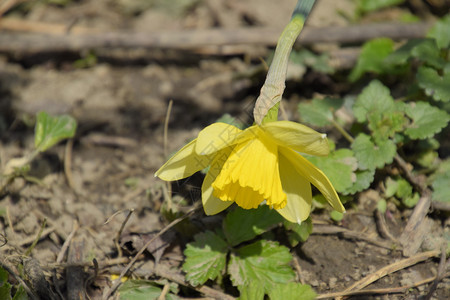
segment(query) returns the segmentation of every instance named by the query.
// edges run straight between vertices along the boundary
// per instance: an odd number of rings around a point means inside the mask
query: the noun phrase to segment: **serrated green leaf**
[[[293,299],[310,300],[314,300],[317,295],[314,291],[310,285],[297,283],[288,283],[286,284],[279,284],[269,291],[269,298],[272,300],[282,300]]]
[[[158,299],[162,292],[162,290],[151,282],[146,280],[128,280],[119,287],[118,292],[120,300],[139,300]],[[172,294],[167,294],[165,299],[170,300],[176,300],[180,298]]]
[[[351,186],[356,179],[353,171],[357,169],[357,162],[355,158],[352,151],[348,149],[341,149],[331,153],[328,157],[307,156],[307,159],[324,172],[327,176],[333,185],[337,192],[341,192],[345,190]]]
[[[426,138],[431,137],[442,130],[442,128],[446,127],[450,119],[450,115],[436,107],[429,104],[425,102],[414,102],[407,106],[405,110],[407,115],[412,119],[412,122],[405,131],[408,136],[413,139],[422,139]]]
[[[450,101],[450,72],[444,72],[443,76],[441,77],[436,70],[423,66],[418,69],[416,76],[419,86],[424,90],[426,95],[433,97],[434,100],[446,102]]]
[[[342,194],[347,195],[351,195],[364,190],[368,188],[373,181],[374,180],[375,170],[358,170],[354,173],[356,176],[356,181],[350,187],[343,191],[342,190]]]
[[[263,300],[265,295],[264,290],[263,290],[258,282],[250,282],[250,284],[245,286],[239,286],[238,288],[240,293],[239,300]]]
[[[450,196],[449,198],[450,192],[450,170],[447,170],[447,171],[440,173],[437,174],[434,179],[432,185],[433,189],[432,198],[435,201],[450,202]]]
[[[450,48],[450,14],[448,14],[440,20],[436,22],[436,23],[430,30],[426,36],[432,38],[436,39],[437,44],[440,49],[446,48]]]
[[[396,145],[390,140],[382,141],[376,144],[373,143],[368,135],[361,133],[356,138],[352,144],[352,148],[357,159],[359,164],[359,168],[363,170],[369,169],[382,168],[386,164],[392,162],[394,157],[396,153]]]
[[[206,232],[195,235],[193,243],[188,243],[184,253],[186,258],[182,268],[186,273],[186,279],[194,286],[196,286],[204,283],[209,279],[213,280],[224,270],[226,261],[227,249],[227,243],[220,237],[211,231],[206,231]]]
[[[262,205],[256,209],[248,210],[237,207],[233,211],[229,212],[224,220],[223,225],[224,233],[230,245],[235,246],[245,241],[248,241],[265,232],[275,225],[283,221],[283,218],[275,210],[271,209],[266,205]]]
[[[299,242],[305,242],[308,238],[311,233],[312,233],[313,227],[312,222],[310,217],[307,218],[307,219],[300,224],[296,223],[293,223],[286,220],[283,223],[284,226],[287,231],[288,229],[288,239],[291,246],[293,247],[297,246]]]
[[[288,248],[281,246],[276,242],[264,240],[259,240],[251,244],[237,249],[235,253],[231,253],[228,269],[232,282],[234,286],[244,286],[248,285],[252,282],[258,282],[262,290],[266,293],[277,284],[282,284],[290,282],[295,278],[295,274],[289,265],[292,258]]]
[[[400,4],[404,2],[406,0],[357,0],[358,9],[363,12],[369,12],[388,7]]]
[[[370,115],[382,115],[383,113],[390,112],[394,111],[395,105],[393,98],[390,94],[390,90],[386,87],[378,80],[373,80],[367,87],[363,89],[362,93],[358,96],[356,101],[353,106],[353,111],[355,116],[359,122],[363,122],[367,120]]]
[[[44,151],[48,149],[62,140],[68,138],[73,137],[75,133],[77,125],[75,119],[70,116],[66,115],[61,116],[53,117],[49,115],[45,112],[41,112],[37,114],[37,119],[35,129],[35,148],[40,151]]]
[[[322,127],[331,124],[334,117],[335,111],[339,109],[343,104],[344,100],[340,99],[324,98],[326,99],[315,99],[308,103],[300,103],[298,106],[298,111],[302,120],[306,123],[316,126]]]
[[[349,80],[353,82],[359,79],[364,73],[368,72],[372,72],[378,74],[390,71],[392,67],[384,62],[385,58],[394,51],[394,43],[391,39],[385,38],[378,38],[365,43],[363,46],[356,65],[353,69],[349,76]]]

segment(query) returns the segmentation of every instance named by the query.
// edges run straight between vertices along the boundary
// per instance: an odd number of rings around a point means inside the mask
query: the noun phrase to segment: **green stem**
[[[277,121],[279,102],[281,101],[284,90],[289,57],[294,43],[301,32],[307,16],[312,8],[315,0],[299,0],[295,9],[291,20],[282,33],[278,41],[274,56],[265,81],[255,105],[254,112],[254,116],[256,124],[261,124],[264,122]]]
[[[333,119],[332,122],[333,125],[344,137],[345,138],[351,143],[353,143],[354,139],[344,128]]]

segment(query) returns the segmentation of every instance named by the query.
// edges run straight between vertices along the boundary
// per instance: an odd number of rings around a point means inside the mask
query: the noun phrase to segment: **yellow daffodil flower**
[[[276,121],[260,125],[255,125],[243,130],[224,123],[215,123],[202,130],[196,139],[189,143],[171,158],[154,175],[166,181],[178,180],[189,176],[209,166],[209,170],[206,175],[202,187],[202,201],[206,215],[214,215],[225,209],[234,202],[244,209],[256,208],[263,203],[278,211],[283,217],[292,222],[301,222],[309,216],[312,200],[311,183],[322,193],[333,208],[341,213],[345,211],[334,188],[324,173],[297,152],[325,157],[329,152],[329,146],[325,135],[298,123],[287,121]]]
[[[254,110],[255,125],[243,130],[224,123],[215,123],[202,130],[196,139],[185,146],[158,170],[155,175],[164,180],[171,181],[185,178],[209,166],[202,188],[202,200],[204,209],[207,215],[215,215],[234,203],[245,209],[256,208],[263,203],[278,211],[286,220],[299,223],[309,216],[312,202],[311,183],[325,196],[332,207],[339,212],[345,211],[334,188],[324,173],[298,153],[321,156],[328,156],[329,148],[326,136],[298,123],[287,121],[277,121],[278,109],[282,96],[290,51],[315,1],[299,1],[290,22],[282,33],[277,45],[274,57],[260,95],[256,102]]]

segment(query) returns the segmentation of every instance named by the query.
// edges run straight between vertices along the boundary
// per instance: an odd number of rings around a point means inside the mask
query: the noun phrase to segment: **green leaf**
[[[353,152],[348,149],[341,149],[331,153],[329,156],[325,157],[308,156],[307,159],[324,172],[327,176],[337,191],[340,192],[344,191],[352,185],[356,178],[353,172],[357,167],[357,161],[353,156]]]
[[[363,89],[362,93],[358,96],[353,106],[353,111],[355,116],[359,122],[363,122],[367,120],[370,115],[381,115],[386,112],[392,112],[395,108],[395,104],[393,99],[388,88],[384,86],[381,82],[377,80],[373,80],[367,87]]]
[[[283,221],[283,218],[275,210],[271,209],[266,205],[262,205],[256,209],[248,210],[237,207],[232,211],[228,213],[223,223],[224,234],[231,246],[235,246],[245,241],[248,241],[265,232],[275,225]]]
[[[5,300],[11,300],[11,289],[12,287],[10,283],[6,282],[5,282],[1,285],[0,286],[0,299]]]
[[[272,300],[282,300],[293,299],[310,300],[314,300],[317,296],[313,289],[312,289],[310,285],[297,283],[289,283],[285,284],[279,284],[269,291],[269,298]]]
[[[250,284],[245,286],[239,286],[238,288],[240,293],[239,300],[263,300],[265,295],[264,290],[263,290],[258,282],[250,282]]]
[[[36,149],[40,151],[44,151],[48,149],[62,140],[68,138],[73,137],[75,133],[77,125],[75,119],[70,116],[66,115],[61,116],[53,117],[49,115],[45,112],[40,112],[37,116],[37,120],[35,128],[35,145]]]
[[[357,6],[359,11],[366,13],[366,12],[370,12],[384,8],[400,4],[404,2],[404,0],[357,0]]]
[[[408,197],[412,195],[412,187],[406,179],[401,178],[397,180],[397,182],[398,184],[396,192],[396,196],[401,199],[404,198]]]
[[[390,71],[392,67],[384,62],[385,58],[391,53],[393,52],[394,47],[394,43],[391,39],[385,38],[378,38],[365,43],[363,46],[356,65],[352,71],[349,76],[349,80],[353,82],[359,79],[363,74],[367,72],[372,72],[378,74]]]
[[[335,111],[339,109],[343,105],[344,99],[338,99],[326,98],[324,99],[315,99],[308,103],[301,102],[298,106],[298,111],[302,120],[305,122],[315,126],[319,126],[322,127],[331,124],[334,118]]]
[[[440,52],[436,43],[436,40],[432,39],[424,39],[423,42],[418,45],[411,50],[411,55],[425,62],[429,65],[436,68],[442,68],[445,64],[445,60],[440,56]]]
[[[437,44],[440,49],[449,48],[450,46],[450,14],[448,14],[440,20],[436,22],[436,23],[430,30],[426,36],[432,38],[436,39]]]
[[[204,283],[209,279],[215,279],[224,270],[226,261],[227,249],[227,243],[220,237],[211,231],[206,231],[206,232],[195,235],[193,243],[188,243],[184,252],[186,259],[183,265],[183,269],[186,273],[186,279],[194,286],[196,286]]]
[[[406,207],[411,208],[415,206],[419,200],[420,199],[420,195],[417,192],[412,195],[402,198],[402,202]]]
[[[394,157],[396,153],[396,146],[391,140],[387,140],[374,144],[369,136],[365,134],[361,133],[355,139],[351,146],[357,159],[359,164],[359,168],[363,170],[368,169],[382,168],[386,164],[392,162]]]
[[[424,90],[426,95],[433,97],[434,100],[446,102],[450,101],[450,71],[445,71],[442,77],[441,77],[436,70],[423,66],[418,69],[416,76],[419,86]]]
[[[288,232],[288,239],[291,246],[293,247],[297,246],[299,242],[305,242],[308,238],[311,233],[312,233],[313,227],[312,222],[310,217],[307,218],[307,219],[300,224],[296,223],[293,223],[286,220],[283,223],[283,224],[285,228]]]
[[[0,268],[0,286],[1,286],[7,282],[9,277],[9,275],[8,271],[7,271],[1,267]]]
[[[407,115],[412,119],[412,123],[408,126],[405,132],[410,138],[415,139],[424,139],[432,136],[439,132],[445,127],[446,127],[450,119],[450,115],[444,111],[425,102],[414,102],[409,104],[405,110]]]
[[[162,290],[151,282],[146,280],[128,280],[119,287],[118,291],[120,300],[139,300],[158,299],[162,292]],[[167,294],[165,299],[170,300],[176,300],[180,298],[172,294]]]
[[[380,199],[377,203],[377,209],[380,213],[384,214],[386,212],[387,208],[387,203],[385,199]]]
[[[395,195],[398,189],[398,181],[391,178],[392,177],[387,177],[386,181],[385,182],[385,191],[384,193],[387,198],[391,197]]]
[[[332,220],[336,222],[340,222],[343,218],[344,214],[340,212],[333,210],[332,212],[331,210],[330,216]]]
[[[375,170],[358,170],[354,173],[356,176],[356,181],[348,188],[343,191],[342,190],[342,194],[347,195],[355,194],[356,193],[364,190],[368,188],[373,181],[374,180]]]
[[[16,291],[12,300],[29,300],[28,295],[23,286],[21,285],[19,285],[18,289]]]
[[[446,170],[445,172],[439,173],[436,175],[434,179],[432,184],[433,190],[432,199],[435,201],[450,202],[450,183],[449,185],[450,179],[450,170]]]
[[[251,244],[240,248],[230,255],[230,261],[228,269],[233,285],[240,287],[249,285],[252,282],[258,282],[262,290],[266,293],[277,284],[290,282],[295,279],[295,274],[288,264],[293,259],[288,248],[281,246],[276,242],[263,240],[259,240]]]

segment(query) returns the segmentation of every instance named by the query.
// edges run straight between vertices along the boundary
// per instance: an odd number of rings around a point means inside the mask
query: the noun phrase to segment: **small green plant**
[[[310,286],[294,283],[295,274],[289,264],[292,258],[288,248],[271,239],[269,231],[281,223],[285,224],[285,228],[290,230],[289,239],[292,245],[298,244],[298,242],[306,240],[312,229],[310,221],[306,221],[301,225],[285,221],[279,214],[265,205],[250,211],[237,207],[232,211],[228,213],[222,224],[222,228],[215,231],[202,232],[194,236],[194,242],[188,244],[184,252],[186,259],[182,269],[187,273],[186,278],[194,286],[203,284],[208,280],[220,280],[225,276],[229,276],[233,285],[239,289],[242,299],[262,299],[266,293],[272,299],[281,299],[285,295],[294,290],[300,293],[296,296],[302,295],[301,299],[314,299],[315,295]],[[264,239],[254,239],[260,235],[264,236]]]
[[[17,177],[26,175],[30,168],[30,163],[39,153],[44,152],[56,144],[65,139],[73,137],[75,133],[77,125],[76,120],[70,116],[66,115],[53,117],[44,112],[41,112],[37,114],[36,120],[34,142],[34,149],[29,153],[23,157],[10,159],[6,164],[2,174],[3,180],[0,185],[0,196],[7,186]]]
[[[368,42],[364,45],[356,66],[350,74],[349,79],[355,83],[368,72],[379,75],[381,80],[404,80],[405,93],[395,100],[388,86],[378,79],[373,79],[356,98],[348,97],[344,99],[315,99],[307,103],[298,104],[299,113],[303,121],[316,127],[335,126],[350,143],[350,149],[339,149],[327,157],[308,157],[308,159],[325,172],[339,193],[346,195],[354,194],[369,187],[374,180],[375,172],[390,164],[395,160],[405,160],[417,166],[411,173],[421,170],[432,174],[428,183],[433,187],[433,200],[448,201],[448,197],[442,197],[448,190],[447,184],[449,176],[448,159],[438,164],[439,158],[437,151],[440,143],[434,137],[446,128],[450,119],[448,102],[450,102],[450,15],[437,22],[429,32],[427,38],[410,40],[399,48],[394,50],[394,41],[387,39],[376,39]],[[419,194],[405,178],[399,175],[393,175],[384,181],[385,197],[407,207],[413,207],[419,199]],[[355,123],[346,125],[351,128],[350,133],[343,129],[343,122],[336,113],[341,108],[354,117]]]

